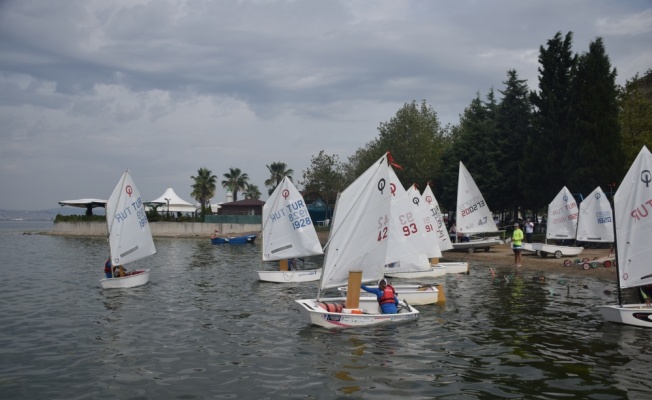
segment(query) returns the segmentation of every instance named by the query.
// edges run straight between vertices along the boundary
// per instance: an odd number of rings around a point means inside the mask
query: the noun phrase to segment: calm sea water
[[[0,222],[0,253],[3,259],[0,286],[0,399],[257,399],[301,398],[324,399],[356,398],[379,399],[570,399],[652,399],[652,330],[603,323],[594,306],[616,300],[604,290],[615,291],[615,284],[587,277],[549,275],[546,284],[536,283],[526,271],[517,277],[498,267],[495,279],[489,272],[490,265],[472,264],[471,275],[450,275],[442,279],[448,301],[442,306],[421,306],[418,322],[336,332],[306,324],[293,300],[317,295],[317,283],[289,285],[258,283],[255,271],[260,268],[260,245],[212,246],[209,239],[155,239],[158,253],[137,265],[153,269],[148,285],[127,290],[102,290],[99,284],[108,252],[107,239],[70,237],[26,233],[52,230],[51,222]],[[306,265],[318,267],[322,260],[317,258]]]

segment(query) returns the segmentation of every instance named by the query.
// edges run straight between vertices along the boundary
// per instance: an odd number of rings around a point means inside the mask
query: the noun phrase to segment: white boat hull
[[[598,308],[602,316],[606,321],[616,323],[642,327],[652,328],[652,307],[645,304],[626,304],[621,306],[616,305],[600,306]]]
[[[120,288],[130,288],[140,286],[145,284],[148,282],[150,269],[140,270],[134,271],[132,275],[124,276],[126,277],[105,278],[100,280],[101,285],[103,289]]]
[[[404,272],[391,272],[391,267],[390,269],[386,269],[384,275],[388,277],[400,279],[413,279],[428,278],[444,276],[447,272],[445,267],[441,266],[437,266],[431,265],[430,269],[422,271]]]
[[[504,241],[498,238],[486,238],[484,239],[472,240],[468,242],[464,242],[452,243],[453,249],[451,250],[465,250],[470,253],[472,253],[478,249],[484,249],[485,251],[489,251],[490,247],[498,245],[504,244]]]
[[[433,266],[441,266],[446,268],[446,274],[458,274],[462,273],[469,274],[470,270],[468,262],[443,262],[436,264],[430,264]]]
[[[560,258],[564,256],[569,257],[576,256],[582,253],[584,249],[583,247],[567,246],[562,246],[540,243],[522,243],[522,250],[527,251],[534,252],[541,257],[545,257],[549,254],[553,255],[556,258]]]
[[[278,283],[289,283],[304,282],[317,281],[321,278],[322,270],[320,267],[319,269],[307,270],[277,271],[258,271],[259,281]]]
[[[419,311],[409,305],[402,302],[398,314],[382,314],[377,301],[375,297],[361,297],[359,307],[362,312],[361,314],[350,313],[345,310],[341,312],[330,312],[320,306],[319,303],[344,302],[345,298],[304,299],[295,301],[299,304],[302,317],[312,324],[323,327],[340,329],[362,327],[384,324],[393,324],[414,321],[419,317]]]

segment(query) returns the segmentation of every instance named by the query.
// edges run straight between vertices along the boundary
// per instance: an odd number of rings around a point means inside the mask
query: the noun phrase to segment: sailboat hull
[[[553,255],[556,258],[561,258],[562,256],[571,257],[581,254],[584,249],[583,247],[567,246],[562,246],[540,243],[522,243],[522,250],[526,251],[535,252],[541,257],[545,257],[549,254]]]
[[[391,272],[391,268],[385,270],[385,276],[388,277],[402,279],[416,279],[437,277],[444,276],[447,272],[445,267],[439,266],[435,266],[431,265],[429,269],[421,271],[399,272]]]
[[[453,249],[451,250],[458,251],[466,251],[472,253],[476,250],[483,249],[488,252],[492,246],[500,245],[504,244],[504,241],[498,238],[485,238],[483,239],[471,240],[468,242],[462,242],[452,243]]]
[[[302,317],[312,324],[323,327],[340,329],[361,327],[378,325],[383,324],[393,324],[414,321],[418,318],[419,314],[417,310],[403,302],[398,314],[381,314],[379,308],[376,298],[360,297],[359,309],[364,313],[358,314],[343,312],[330,312],[320,306],[320,303],[342,303],[346,301],[346,298],[334,298],[314,299],[294,300],[299,304]]]
[[[461,274],[459,273],[469,274],[470,270],[468,262],[444,262],[436,264],[430,264],[436,266],[445,267],[447,274]]]
[[[278,283],[288,283],[303,282],[318,281],[321,277],[322,271],[321,267],[320,269],[291,271],[258,271],[259,280],[267,282]]]
[[[616,305],[600,306],[598,308],[602,316],[606,321],[616,323],[642,327],[652,328],[652,307],[645,304],[626,304],[621,306]]]
[[[145,284],[148,282],[150,269],[140,270],[135,271],[130,275],[123,277],[109,278],[101,279],[100,282],[103,289],[122,288],[130,288],[140,286]]]

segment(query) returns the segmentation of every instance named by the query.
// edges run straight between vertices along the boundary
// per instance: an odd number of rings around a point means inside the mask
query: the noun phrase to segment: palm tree
[[[253,184],[248,184],[247,187],[246,191],[244,193],[245,198],[248,199],[260,199],[261,194],[257,185]]]
[[[199,168],[197,176],[190,176],[195,181],[192,187],[192,191],[191,196],[201,204],[201,210],[202,218],[205,214],[205,210],[211,198],[215,197],[217,176],[213,175],[211,171],[206,168]]]
[[[231,190],[233,194],[233,201],[237,201],[237,195],[238,191],[243,191],[247,189],[249,178],[246,173],[242,173],[239,168],[229,168],[229,173],[223,174],[226,179],[221,182],[222,186],[227,189]]]
[[[286,169],[287,167],[286,163],[280,162],[274,162],[267,166],[271,176],[264,182],[266,187],[268,187],[268,193],[270,196],[286,175],[292,182],[292,177],[291,175],[295,172],[291,169]]]

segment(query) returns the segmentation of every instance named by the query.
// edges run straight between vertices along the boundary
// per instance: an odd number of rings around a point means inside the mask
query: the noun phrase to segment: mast
[[[622,300],[622,291],[620,283],[620,264],[618,261],[618,246],[616,230],[616,224],[615,201],[615,196],[613,196],[610,203],[613,203],[612,210],[613,222],[614,240],[615,260],[617,279],[618,299],[618,303],[621,308],[623,303]]]

